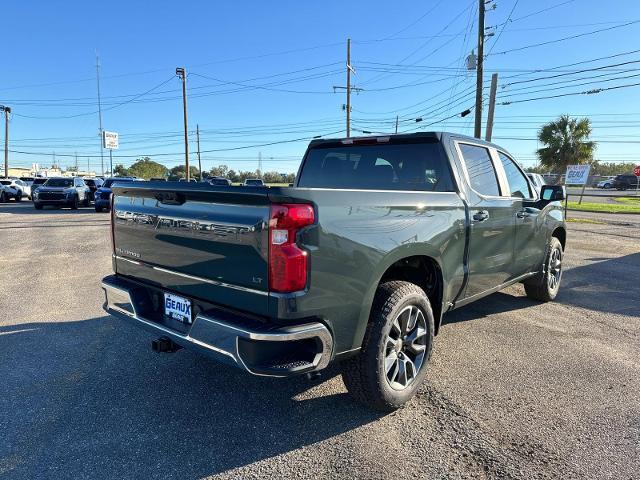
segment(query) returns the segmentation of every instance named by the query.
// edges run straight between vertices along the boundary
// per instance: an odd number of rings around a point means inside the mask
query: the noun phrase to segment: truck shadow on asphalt
[[[634,299],[640,295],[640,285],[633,281],[640,271],[640,252],[613,258],[598,258],[586,259],[592,263],[583,266],[570,268],[563,272],[561,287],[554,303],[578,307],[610,314],[616,314],[637,317],[639,310]],[[524,289],[520,286],[514,286],[509,289],[520,288],[521,296],[515,296],[509,293],[498,292],[446,314],[443,318],[443,325],[481,319],[490,315],[498,314],[540,305],[538,301],[532,300],[524,296]]]
[[[150,351],[151,335],[106,316],[85,321],[25,324],[0,327],[0,376],[4,384],[0,407],[0,416],[4,439],[0,440],[0,469],[13,478],[63,477],[138,478],[162,477],[199,478],[247,465],[322,441],[377,420],[381,415],[368,410],[351,401],[338,381],[327,381],[337,374],[333,370],[314,383],[302,377],[281,380],[252,376],[184,350],[171,354],[156,354]]]

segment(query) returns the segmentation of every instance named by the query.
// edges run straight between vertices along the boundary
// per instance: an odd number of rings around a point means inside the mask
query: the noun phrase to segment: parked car
[[[94,201],[95,199],[95,193],[99,187],[103,185],[103,180],[99,178],[84,178],[84,183],[89,187],[90,191],[90,201]]]
[[[36,189],[43,185],[48,179],[49,178],[43,177],[35,177],[32,182],[31,187],[31,194],[32,198],[34,193]]]
[[[535,173],[527,173],[527,176],[537,191],[538,193],[542,190],[541,189],[546,183],[542,175]]]
[[[609,189],[613,187],[613,181],[616,177],[611,176],[597,182],[595,185],[596,188],[607,189]]]
[[[17,202],[22,200],[23,193],[20,187],[16,184],[16,180],[12,179],[0,179],[0,202],[3,203],[13,199]]]
[[[104,180],[103,184],[96,190],[94,202],[95,210],[97,212],[101,212],[105,210],[110,211],[110,201],[112,192],[111,187],[115,182],[124,182],[141,181],[135,177],[112,177]]]
[[[253,187],[260,186],[264,186],[264,183],[262,179],[247,179],[243,182],[243,186],[249,186]]]
[[[41,186],[36,189],[32,196],[35,209],[40,210],[46,205],[62,207],[67,207],[73,209],[77,209],[80,205],[89,206],[90,192],[89,187],[86,186],[82,178],[76,177],[51,177]]]
[[[31,199],[31,187],[33,183],[34,179],[34,177],[20,177],[19,180],[21,180],[25,185],[29,187],[29,189],[28,198]]]
[[[18,190],[22,193],[22,197],[28,197],[30,200],[31,194],[31,189],[29,185],[25,182],[20,179],[16,178],[12,178],[8,179],[4,179],[3,182],[11,181],[10,186]]]
[[[217,176],[213,176],[215,177],[209,177],[207,180],[208,183],[214,186],[231,186],[232,184],[231,180],[225,177]]]
[[[497,145],[461,135],[433,132],[375,137],[315,140],[309,144],[293,188],[214,191],[201,184],[148,182],[114,187],[112,226],[114,274],[103,279],[106,312],[156,333],[153,350],[168,352],[185,346],[257,375],[283,377],[320,370],[340,360],[345,387],[361,402],[385,412],[401,406],[415,394],[424,379],[434,337],[439,331],[443,314],[521,281],[528,297],[541,301],[552,301],[560,286],[566,231],[563,213],[564,186],[545,185],[538,194],[511,155]]]
[[[613,181],[612,186],[618,190],[636,189],[638,185],[639,177],[637,177],[633,174],[625,174],[621,175],[617,175]]]

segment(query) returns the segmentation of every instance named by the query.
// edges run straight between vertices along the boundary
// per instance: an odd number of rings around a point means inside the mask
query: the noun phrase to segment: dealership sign
[[[565,178],[565,185],[584,185],[587,183],[590,169],[590,165],[568,165]]]
[[[103,147],[111,150],[119,148],[119,144],[118,133],[115,132],[103,131]]]

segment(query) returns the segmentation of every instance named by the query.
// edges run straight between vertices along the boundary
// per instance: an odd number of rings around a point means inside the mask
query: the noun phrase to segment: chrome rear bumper
[[[218,360],[241,368],[255,375],[282,377],[324,369],[331,360],[333,347],[333,338],[326,326],[318,322],[272,329],[254,330],[239,327],[209,316],[197,315],[187,333],[182,333],[167,327],[155,321],[142,317],[136,310],[135,304],[128,289],[114,283],[107,277],[102,282],[102,287],[105,293],[105,302],[102,306],[106,312],[119,318],[130,321],[147,330],[169,338],[178,345],[207,354]],[[255,365],[255,349],[260,350],[261,345],[270,351],[275,350],[287,353],[288,348],[293,352],[302,345],[305,351],[305,360],[293,358],[290,362],[268,365]]]

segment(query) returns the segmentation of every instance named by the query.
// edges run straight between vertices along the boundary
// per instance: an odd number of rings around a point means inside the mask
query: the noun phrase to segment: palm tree
[[[536,150],[541,165],[548,169],[562,172],[566,170],[567,165],[584,164],[592,161],[596,143],[588,140],[591,133],[590,119],[586,118],[578,119],[572,118],[568,115],[562,115],[556,120],[544,125],[538,133],[538,140],[547,146]]]

